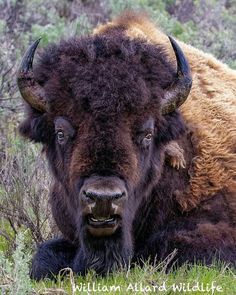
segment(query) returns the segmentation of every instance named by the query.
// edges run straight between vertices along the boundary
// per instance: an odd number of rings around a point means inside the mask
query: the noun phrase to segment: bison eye
[[[152,139],[152,135],[153,134],[149,133],[145,135],[145,139],[149,141]]]
[[[65,135],[64,137],[64,132],[60,130],[60,131],[57,132],[57,139],[59,143],[63,143],[64,139]]]
[[[152,135],[153,137],[152,133],[147,133],[149,134],[146,134],[142,141],[143,145],[146,147],[148,147],[150,144],[152,140]]]

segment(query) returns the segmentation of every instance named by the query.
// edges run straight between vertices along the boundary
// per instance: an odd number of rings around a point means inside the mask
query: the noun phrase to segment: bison
[[[163,34],[144,16],[132,13],[126,13],[117,19],[99,27],[91,35],[62,41],[58,44],[52,44],[45,49],[33,69],[33,59],[39,40],[35,41],[25,53],[17,76],[18,86],[27,107],[24,120],[20,126],[20,133],[25,137],[42,144],[54,178],[50,196],[51,211],[62,236],[41,244],[33,259],[31,277],[37,280],[57,274],[62,268],[69,267],[76,273],[85,274],[88,269],[93,269],[99,274],[105,274],[116,269],[148,259],[152,262],[163,260],[168,254],[177,249],[174,259],[178,265],[185,263],[202,262],[209,264],[216,258],[235,265],[236,257],[236,73],[213,57]],[[165,159],[169,156],[182,161],[183,151],[186,164],[177,169]]]

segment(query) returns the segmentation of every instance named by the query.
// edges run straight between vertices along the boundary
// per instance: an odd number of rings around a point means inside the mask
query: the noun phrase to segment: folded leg
[[[45,278],[52,278],[59,274],[60,270],[64,268],[71,267],[78,248],[65,239],[59,238],[61,239],[56,239],[50,240],[40,245],[33,259],[30,275],[32,279],[39,280]]]

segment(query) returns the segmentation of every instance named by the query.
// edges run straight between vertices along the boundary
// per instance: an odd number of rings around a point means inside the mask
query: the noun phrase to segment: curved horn
[[[46,102],[43,88],[35,81],[33,72],[33,68],[32,68],[34,56],[36,49],[40,41],[40,39],[38,39],[28,48],[24,55],[19,68],[17,76],[17,81],[18,87],[23,98],[30,106],[39,111],[44,112],[46,111]]]
[[[188,96],[190,92],[192,84],[192,80],[190,67],[186,58],[183,52],[179,46],[176,42],[172,37],[168,36],[176,56],[177,64],[177,72],[175,80],[170,87],[166,91],[162,107],[162,114],[167,114],[174,111],[175,109],[179,107],[184,103]]]

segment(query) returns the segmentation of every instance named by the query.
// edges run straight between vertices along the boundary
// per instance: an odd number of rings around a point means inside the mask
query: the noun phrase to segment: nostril
[[[117,200],[122,198],[126,196],[125,192],[111,192],[107,193],[109,192],[98,191],[100,192],[88,190],[83,190],[82,193],[84,197],[88,200],[95,202],[99,200],[108,200],[112,201],[113,200]]]
[[[124,197],[125,197],[125,193],[124,192],[122,193],[117,193],[111,196],[111,200],[112,199],[116,200],[121,198]]]
[[[90,191],[85,191],[84,189],[83,194],[84,196],[89,199],[93,201],[96,201],[97,197],[96,193],[94,193]]]

